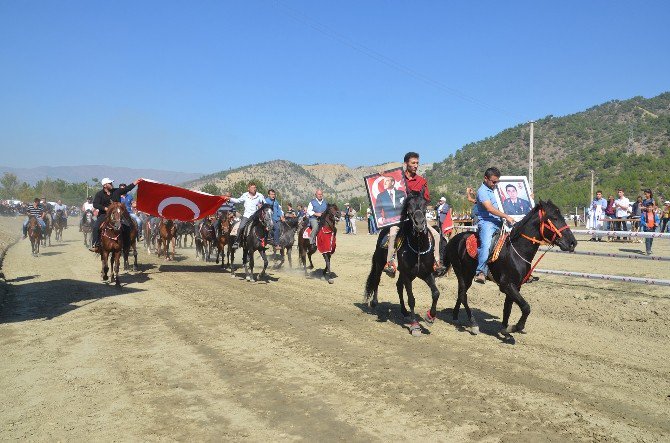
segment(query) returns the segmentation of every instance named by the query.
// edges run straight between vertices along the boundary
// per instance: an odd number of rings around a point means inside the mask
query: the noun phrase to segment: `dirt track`
[[[411,337],[401,322],[394,282],[384,276],[379,307],[374,314],[360,303],[374,238],[366,235],[340,236],[332,267],[338,276],[334,285],[290,271],[273,271],[269,283],[250,284],[220,272],[214,264],[195,262],[193,249],[178,250],[178,262],[166,263],[141,251],[142,272],[122,275],[122,290],[100,283],[100,264],[81,244],[81,234],[73,227],[65,232],[65,242],[45,249],[39,258],[30,257],[30,245],[25,240],[9,249],[2,268],[10,285],[10,298],[0,317],[0,438],[39,440],[331,440],[566,441],[666,441],[670,440],[670,289],[545,276],[522,291],[533,307],[526,334],[516,334],[511,342],[496,336],[503,299],[493,284],[471,288],[470,297],[483,332],[476,337],[448,323],[456,287],[452,276],[440,280],[439,320],[420,338]],[[543,268],[670,278],[668,262],[592,258],[555,254],[543,259]],[[644,245],[580,243],[578,248],[594,250],[640,249]],[[429,291],[420,281],[416,286],[418,313],[430,307]],[[670,257],[670,242],[655,240],[654,252]],[[19,220],[1,219],[1,224],[19,230]]]

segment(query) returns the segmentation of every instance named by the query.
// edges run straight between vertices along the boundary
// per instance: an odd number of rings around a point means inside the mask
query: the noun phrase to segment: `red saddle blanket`
[[[328,228],[322,227],[317,234],[316,242],[317,244],[317,250],[321,253],[334,253],[336,248],[336,236],[334,232]],[[303,238],[308,239],[312,230],[310,226],[303,232]]]
[[[480,245],[479,237],[475,234],[470,234],[466,239],[466,250],[469,256],[474,259],[477,259],[478,253],[478,248]],[[506,232],[500,235],[495,244],[492,245],[492,250],[490,251],[489,258],[488,262],[491,263],[496,261],[508,235]]]

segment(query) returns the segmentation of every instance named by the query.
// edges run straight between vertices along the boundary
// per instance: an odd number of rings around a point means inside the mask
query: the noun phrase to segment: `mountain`
[[[90,182],[93,177],[100,179],[107,177],[112,178],[116,183],[129,182],[141,177],[172,184],[177,184],[196,179],[203,175],[199,173],[189,173],[137,168],[115,167],[96,165],[82,165],[78,166],[58,166],[54,167],[46,166],[31,168],[15,168],[0,166],[0,176],[7,172],[15,174],[20,182],[26,182],[31,185],[35,185],[39,181],[48,178],[53,180],[60,179],[73,183]]]
[[[322,188],[328,200],[342,203],[351,199],[359,199],[368,200],[362,177],[381,171],[401,166],[401,163],[387,163],[379,165],[357,167],[353,168],[340,164],[323,164],[301,165],[285,160],[274,160],[214,173],[186,183],[188,188],[200,190],[205,185],[214,184],[221,190],[231,190],[235,184],[253,179],[260,181],[266,188],[274,188],[279,192],[283,199],[298,203],[307,201],[313,197],[315,189]],[[431,164],[421,166],[421,171],[425,171]]]
[[[636,97],[626,100],[614,100],[577,113],[561,117],[548,116],[534,122],[534,188],[536,198],[551,199],[565,210],[589,205],[591,170],[595,172],[595,187],[602,190],[605,196],[616,195],[616,188],[622,187],[632,201],[646,187],[652,188],[657,199],[661,196],[670,197],[670,95],[670,91],[652,98]],[[459,211],[469,206],[463,197],[466,186],[477,188],[481,183],[484,170],[490,166],[497,166],[504,175],[528,175],[529,124],[521,124],[480,141],[469,144],[432,167],[426,174],[431,189],[444,193]]]

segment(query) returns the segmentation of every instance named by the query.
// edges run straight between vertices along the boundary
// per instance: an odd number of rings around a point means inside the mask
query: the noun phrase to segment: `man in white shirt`
[[[243,235],[245,226],[248,220],[265,202],[265,198],[262,194],[257,192],[257,187],[255,183],[251,182],[248,185],[248,192],[243,193],[239,198],[230,198],[230,201],[235,204],[244,204],[244,211],[238,227],[238,234],[232,246],[236,250],[239,246],[240,239]]]
[[[614,200],[614,205],[616,210],[615,215],[617,219],[627,219],[630,208],[630,202],[628,198],[624,196],[624,190],[620,188],[618,191],[618,199]],[[626,222],[616,222],[614,230],[622,231],[627,229],[627,226]]]
[[[95,216],[95,212],[91,196],[89,196],[88,198],[87,196],[87,201],[83,203],[82,208],[82,217],[80,218],[79,225],[79,230],[81,233],[82,229],[82,225],[86,217],[86,212],[89,211]]]
[[[58,199],[56,205],[54,205],[53,212],[54,217],[56,216],[58,211],[62,211],[61,214],[62,219],[64,222],[64,229],[67,229],[67,206],[63,204],[61,199]]]
[[[312,229],[310,236],[310,243],[315,246],[316,243],[316,237],[318,230],[318,226],[319,218],[327,209],[328,204],[325,200],[323,196],[323,192],[320,188],[315,191],[315,198],[311,200],[307,208],[307,214],[309,218],[309,223]]]

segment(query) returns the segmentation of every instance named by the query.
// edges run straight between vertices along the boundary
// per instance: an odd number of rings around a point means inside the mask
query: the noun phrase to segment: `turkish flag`
[[[453,229],[452,210],[453,209],[449,209],[442,224],[441,229],[442,234],[449,235]]]
[[[220,206],[228,199],[223,196],[216,196],[198,191],[194,191],[142,178],[137,185],[137,209],[148,214],[174,220],[187,221],[198,220],[215,213]]]

